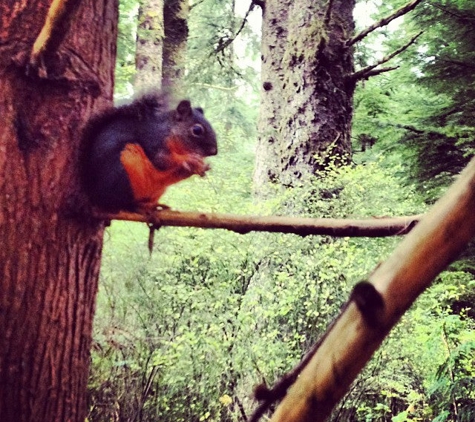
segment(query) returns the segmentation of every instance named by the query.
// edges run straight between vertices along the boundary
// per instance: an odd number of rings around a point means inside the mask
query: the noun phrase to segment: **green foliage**
[[[440,278],[419,300],[409,313],[405,315],[365,370],[360,376],[357,382],[335,413],[333,420],[408,421],[444,420],[448,421],[473,420],[473,410],[475,371],[473,356],[474,322],[463,309],[458,315],[453,313],[452,304],[473,289],[473,277],[466,273],[446,271]],[[454,402],[458,408],[455,412]]]
[[[96,317],[89,396],[89,421],[239,421],[253,409],[252,388],[259,383],[272,384],[295,364],[322,333],[347,298],[354,284],[363,279],[399,242],[398,238],[374,239],[315,237],[263,233],[240,235],[223,231],[164,227],[155,234],[155,251],[150,258],[147,249],[148,230],[145,225],[114,222],[107,231]],[[254,123],[257,110],[256,72],[251,62],[243,61],[232,47],[215,54],[216,48],[231,39],[241,22],[232,12],[232,2],[203,1],[191,10],[186,83],[191,99],[203,106],[219,137],[220,155],[209,160],[213,168],[205,178],[193,178],[170,188],[162,201],[176,209],[263,215],[273,214],[347,218],[419,214],[426,208],[411,180],[418,179],[428,201],[434,199],[458,170],[470,150],[471,122],[460,123],[465,111],[451,113],[443,123],[437,118],[458,100],[452,83],[431,83],[437,72],[426,67],[436,62],[435,45],[415,51],[412,64],[402,65],[398,71],[370,80],[356,92],[354,134],[355,146],[364,134],[375,139],[375,145],[354,155],[355,167],[330,168],[305,186],[280,192],[272,199],[256,204],[251,195],[254,152]],[[376,421],[474,421],[474,300],[473,261],[465,260],[443,273],[394,330],[332,416],[332,420]],[[117,83],[119,96],[127,95],[133,64],[135,2],[122,2]],[[257,52],[255,35],[246,27],[242,44],[252,56]],[[432,2],[425,6],[470,9],[471,2]],[[358,52],[361,66],[373,62],[371,48]],[[401,5],[404,0],[382,4],[381,14]],[[431,44],[438,34],[429,27],[425,43]],[[451,48],[469,58],[469,50]],[[442,17],[437,25],[450,26]],[[427,14],[428,20],[435,10],[423,9]]]
[[[235,10],[236,2],[228,0],[224,1],[215,1],[207,0],[199,3],[191,9],[188,22],[190,31],[187,47],[187,58],[185,80],[187,95],[199,102],[205,109],[207,114],[224,125],[223,136],[228,137],[236,134],[247,140],[255,136],[255,123],[257,119],[258,101],[258,82],[259,78],[257,60],[259,56],[258,36],[253,31],[249,24],[245,25],[239,36],[234,40],[243,20],[243,16],[237,16]]]
[[[365,277],[392,250],[398,239],[378,239],[299,237],[293,235],[252,233],[243,235],[214,230],[163,227],[156,233],[154,254],[150,258],[146,247],[148,231],[143,225],[115,222],[107,232],[96,319],[90,391],[90,421],[123,420],[241,421],[243,412],[249,415],[254,404],[251,398],[253,386],[264,381],[270,385],[292,367],[325,329],[349,294],[354,284]],[[473,289],[472,277],[461,269],[445,274],[395,330],[337,410],[333,420],[375,421],[406,420],[427,420],[453,414],[449,404],[458,399],[459,412],[470,412],[469,403],[465,405],[464,398],[472,399],[464,385],[472,375],[466,353],[447,361],[448,355],[472,342],[473,324],[466,311],[458,305],[454,316],[453,303],[463,304]],[[211,159],[212,169],[205,179],[193,178],[169,189],[163,201],[177,209],[250,214],[295,214],[322,217],[357,217],[421,213],[425,209],[412,188],[400,189],[401,164],[388,170],[383,159],[357,166],[330,169],[307,186],[292,189],[265,203],[254,204],[251,194],[253,154],[252,142],[241,142],[239,133],[231,131],[223,147],[225,153]],[[451,352],[448,352],[440,333],[443,325],[450,334]],[[442,368],[448,361],[456,377],[453,382]]]
[[[473,2],[435,0],[421,3],[414,11],[407,15],[397,29],[386,33],[378,34],[380,42],[376,43],[374,36],[368,40],[369,46],[364,47],[359,55],[367,62],[371,45],[385,45],[384,52],[392,51],[422,29],[424,34],[418,39],[417,47],[411,47],[394,62],[401,68],[378,78],[374,78],[358,88],[356,95],[355,134],[355,146],[361,134],[370,134],[376,138],[375,149],[370,154],[366,153],[357,160],[371,159],[374,154],[391,155],[391,159],[406,163],[408,183],[416,182],[420,192],[429,203],[440,197],[441,189],[446,187],[468,162],[474,151],[475,127],[473,121],[475,98],[473,63],[474,56],[473,45],[475,41],[472,28],[475,17],[475,7]],[[396,7],[393,1],[385,6]],[[379,10],[379,16],[384,15],[385,11]]]
[[[117,57],[115,71],[115,94],[117,98],[128,98],[132,93],[133,89],[132,84],[135,73],[135,51],[136,47],[135,43],[137,30],[137,20],[139,4],[138,0],[121,0],[119,3],[119,29],[117,43]]]
[[[473,70],[473,61],[475,57],[473,46],[475,39],[472,28],[475,17],[475,6],[473,2],[454,1],[433,1],[423,5],[413,16],[412,22],[414,26],[427,28],[421,41],[423,45],[413,59],[413,63],[420,69],[419,83],[426,87],[439,97],[438,107],[431,110],[421,122],[427,128],[421,133],[413,133],[407,140],[418,153],[419,178],[425,180],[439,178],[438,183],[447,183],[447,175],[456,174],[465,166],[474,151],[475,127],[473,120],[475,109],[475,74]]]
[[[154,255],[148,259],[146,248],[147,229],[128,223],[114,223],[109,231],[104,260],[96,323],[96,342],[91,393],[92,403],[91,420],[106,420],[97,398],[106,397],[110,409],[117,409],[125,420],[140,410],[143,420],[238,420],[253,407],[250,397],[253,386],[263,381],[271,384],[294,365],[324,330],[348,296],[354,284],[365,277],[378,262],[390,253],[398,239],[321,238],[274,234],[248,234],[244,236],[226,232],[185,228],[163,228],[157,233]],[[209,178],[192,180],[170,189],[166,202],[174,207],[240,213],[291,213],[306,206],[308,215],[341,217],[412,213],[421,211],[422,207],[413,192],[397,190],[398,180],[376,164],[330,170],[324,180],[318,178],[310,185],[288,192],[278,200],[258,205],[252,203],[250,193],[252,153],[245,150],[216,158]],[[434,362],[444,363],[444,347],[434,327],[450,312],[451,295],[460,294],[471,278],[459,275],[449,279],[454,288],[441,287],[425,296],[424,305],[404,320],[362,376],[338,413],[345,420],[389,420],[413,405],[418,415],[435,414],[436,408],[431,407],[428,381],[436,376]]]
[[[155,253],[149,259],[146,247],[147,231],[145,227],[128,223],[114,223],[107,235],[98,306],[91,386],[91,421],[110,420],[112,412],[127,421],[140,412],[142,420],[241,420],[242,410],[248,415],[253,404],[249,398],[254,385],[263,381],[271,384],[294,365],[322,332],[346,299],[354,284],[365,277],[378,262],[390,253],[398,239],[377,239],[298,237],[293,235],[257,234],[238,235],[221,231],[163,227],[156,235]],[[334,420],[430,420],[452,412],[450,404],[457,400],[460,412],[469,412],[473,393],[468,389],[474,366],[470,359],[473,342],[473,323],[464,309],[457,308],[459,314],[453,314],[452,305],[473,291],[473,279],[467,272],[446,272],[391,335],[336,412]],[[208,178],[188,181],[170,189],[166,202],[174,207],[250,214],[289,213],[306,206],[308,215],[343,217],[414,213],[424,210],[412,191],[398,189],[398,180],[376,163],[330,171],[324,180],[316,179],[311,185],[288,192],[277,201],[256,205],[250,201],[251,153],[240,151],[215,160]],[[448,364],[455,378],[448,376]]]
[[[459,313],[454,313],[454,304],[469,292],[473,292],[473,280],[468,274],[461,272],[450,272],[442,276],[443,281],[433,288],[439,292],[440,304],[433,303],[429,309],[437,315],[438,324],[434,331],[442,341],[439,341],[440,352],[437,360],[433,358],[432,363],[437,363],[436,372],[430,379],[428,386],[428,397],[434,404],[434,413],[439,416],[434,420],[444,420],[469,421],[474,419],[475,413],[475,367],[474,362],[475,336],[473,319],[468,318],[467,312],[472,305],[464,309],[455,309]]]

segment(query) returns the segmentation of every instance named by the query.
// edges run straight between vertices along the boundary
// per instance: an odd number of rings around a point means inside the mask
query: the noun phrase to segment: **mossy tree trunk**
[[[263,16],[262,43],[262,80],[260,117],[258,125],[259,134],[254,181],[257,192],[262,192],[268,183],[291,186],[327,166],[334,159],[339,163],[348,161],[351,153],[350,138],[354,81],[349,77],[353,72],[353,51],[345,44],[354,32],[353,8],[355,4],[354,0],[302,0],[288,1],[266,0]]]
[[[0,32],[0,237],[2,241],[0,258],[0,421],[5,422],[39,421],[44,422],[83,422],[86,416],[86,392],[89,368],[92,325],[102,245],[103,225],[87,217],[81,204],[85,203],[78,176],[80,133],[82,126],[94,110],[111,104],[117,28],[117,0],[87,0],[69,3],[75,4],[53,33],[53,41],[39,62],[39,67],[31,63],[31,48],[44,23],[51,2],[47,0],[34,0],[26,2],[4,2],[0,4],[1,27]]]

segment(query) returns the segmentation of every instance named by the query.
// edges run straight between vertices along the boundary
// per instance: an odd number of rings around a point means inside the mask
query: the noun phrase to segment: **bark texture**
[[[89,366],[92,325],[102,244],[103,226],[85,215],[79,205],[85,203],[78,178],[80,131],[85,121],[94,110],[111,102],[112,98],[117,22],[117,0],[85,0],[75,5],[53,31],[54,41],[40,60],[41,70],[31,66],[30,53],[36,38],[43,26],[51,1],[33,0],[26,2],[3,2],[0,6],[0,234],[3,243],[0,249],[0,389],[0,420],[4,422],[41,421],[84,421],[87,409],[85,400]]]
[[[152,88],[160,88],[162,83],[162,68],[163,46],[164,33],[163,20],[163,0],[147,0],[142,2],[139,9],[136,48],[136,64],[135,87],[136,91],[142,91]]]
[[[262,36],[262,83],[260,117],[258,125],[259,137],[256,161],[255,182],[257,191],[262,190],[268,182],[291,187],[297,180],[304,180],[318,170],[325,168],[333,158],[339,163],[347,161],[351,152],[350,138],[354,84],[349,77],[354,72],[352,48],[345,45],[354,33],[353,11],[355,2],[351,0],[318,1],[310,0],[281,1],[269,0],[265,2]]]
[[[258,139],[254,178],[254,184],[257,191],[262,190],[268,182],[278,183],[280,164],[278,167],[280,138],[279,129],[283,113],[283,103],[282,96],[285,77],[287,70],[283,62],[288,31],[288,24],[289,10],[293,2],[292,0],[277,1],[273,0],[267,0],[263,14],[262,27],[261,66],[261,100],[258,127]]]
[[[163,47],[163,82],[164,86],[171,90],[179,97],[183,96],[183,87],[181,82],[184,74],[188,31],[188,25],[187,21],[189,13],[189,0],[165,0],[164,5],[164,31],[165,35]]]

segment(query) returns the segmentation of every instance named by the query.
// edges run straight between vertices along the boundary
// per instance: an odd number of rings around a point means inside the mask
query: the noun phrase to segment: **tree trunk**
[[[174,92],[179,96],[183,95],[182,79],[184,74],[188,31],[188,25],[187,21],[189,13],[189,4],[188,0],[165,0],[164,5],[164,31],[165,35],[163,47],[163,84]]]
[[[351,153],[350,138],[354,84],[348,77],[353,71],[352,49],[345,46],[345,42],[350,38],[354,30],[353,12],[354,0],[306,0],[284,1],[268,0],[265,4],[262,35],[262,84],[260,117],[258,125],[259,137],[254,180],[257,192],[262,191],[269,182],[287,186],[293,186],[296,180],[304,180],[334,160],[338,163],[347,162]]]
[[[136,62],[135,91],[142,91],[151,88],[160,88],[162,84],[162,68],[163,46],[164,31],[163,22],[163,0],[142,0],[139,8],[136,49]]]
[[[74,3],[74,10],[69,10],[64,18],[54,22],[53,43],[41,58],[39,69],[29,63],[31,48],[44,23],[51,2],[44,0],[14,3],[4,2],[0,6],[2,21],[0,36],[0,235],[2,243],[0,250],[0,391],[0,421],[5,422],[39,421],[82,422],[86,416],[86,391],[89,366],[92,325],[102,245],[103,225],[84,215],[84,207],[78,209],[79,203],[85,203],[78,177],[80,130],[94,109],[108,105],[112,99],[117,23],[117,0],[86,0]]]
[[[288,35],[287,26],[289,11],[293,0],[284,0],[280,1],[266,0],[262,23],[261,59],[261,101],[258,125],[258,139],[254,177],[254,186],[257,191],[262,191],[268,182],[275,183],[279,182],[280,165],[279,154],[280,137],[279,129],[283,111],[282,94],[286,69],[282,61],[285,53],[285,41]]]

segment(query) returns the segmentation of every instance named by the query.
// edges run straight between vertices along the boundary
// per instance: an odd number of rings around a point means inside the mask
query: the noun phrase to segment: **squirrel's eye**
[[[205,132],[205,131],[204,127],[200,124],[194,124],[191,128],[192,135],[197,137],[202,136]]]

